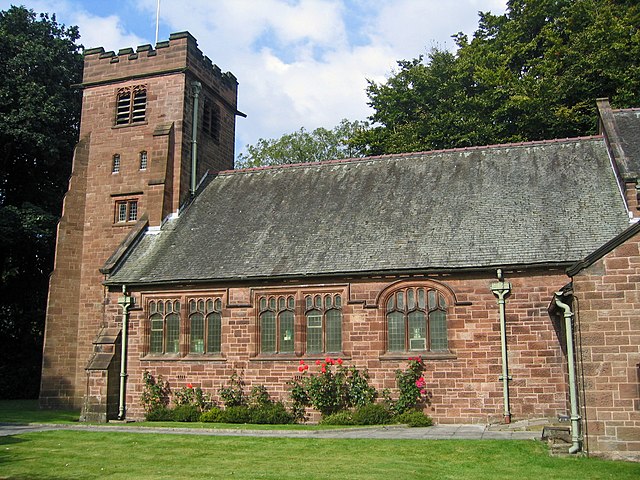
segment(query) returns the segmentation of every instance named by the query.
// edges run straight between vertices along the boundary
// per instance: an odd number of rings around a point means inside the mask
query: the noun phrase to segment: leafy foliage
[[[638,106],[640,101],[640,5],[636,2],[609,0],[509,0],[505,15],[480,14],[479,26],[471,41],[463,34],[456,34],[457,54],[434,49],[427,56],[398,62],[398,70],[384,83],[369,82],[367,93],[375,112],[371,118],[376,127],[358,132],[352,142],[371,154],[437,149],[593,134],[596,130],[596,98],[608,96],[617,107]]]
[[[360,157],[362,153],[358,148],[351,144],[350,140],[356,132],[367,127],[366,122],[350,121],[343,119],[337,126],[330,130],[323,128],[318,128],[310,132],[303,127],[294,133],[286,134],[277,139],[259,139],[255,145],[247,145],[247,152],[238,154],[237,166],[241,168],[247,168],[263,166],[315,162],[326,160]]]
[[[146,413],[147,420],[154,412],[168,408],[169,402],[169,397],[171,392],[168,383],[164,381],[160,374],[156,380],[150,372],[146,371],[143,374],[143,388],[140,399],[141,404]]]
[[[229,384],[219,389],[219,394],[226,408],[238,406],[248,406],[248,399],[244,390],[245,384],[241,373],[234,372],[229,379]]]
[[[190,405],[195,407],[200,412],[210,410],[214,405],[210,395],[206,393],[199,387],[195,387],[191,384],[186,385],[174,393],[174,402],[176,406]]]
[[[377,396],[376,389],[368,384],[369,378],[366,370],[361,372],[354,366],[346,367],[341,359],[326,358],[324,362],[319,361],[315,362],[320,369],[319,374],[302,375],[289,382],[291,388],[290,395],[293,404],[292,410],[297,419],[304,419],[305,407],[311,406],[320,412],[323,417],[357,406],[363,406],[373,402]],[[298,372],[305,374],[308,370],[308,366],[301,360]]]
[[[410,427],[427,427],[433,425],[433,420],[427,415],[420,411],[414,409],[410,409],[401,414],[394,417],[394,422],[400,424],[405,424]]]
[[[77,28],[58,24],[54,16],[39,15],[22,7],[12,7],[0,13],[0,134],[0,345],[0,396],[4,398],[32,398],[38,395],[48,279],[53,263],[56,225],[71,168],[72,154],[77,137],[80,111],[80,93],[75,85],[81,82],[82,58],[77,41],[79,37]]]
[[[397,369],[395,373],[397,386],[399,391],[399,396],[397,400],[393,402],[390,398],[386,399],[396,416],[402,414],[409,410],[414,409],[418,406],[427,402],[428,400],[425,381],[422,375],[425,369],[424,360],[420,357],[409,358],[408,367],[404,370]]]

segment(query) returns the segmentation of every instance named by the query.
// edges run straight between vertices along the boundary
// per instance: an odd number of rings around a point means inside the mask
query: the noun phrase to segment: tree
[[[458,50],[456,55],[434,49],[425,59],[398,62],[399,70],[384,83],[369,82],[367,93],[375,112],[371,118],[377,127],[359,133],[354,143],[374,154],[446,148],[593,134],[596,129],[596,98],[609,97],[615,106],[624,107],[640,105],[640,7],[637,2],[620,0],[509,0],[505,15],[480,14],[478,29],[471,41],[463,34],[455,34]]]
[[[78,132],[80,109],[79,89],[73,85],[80,84],[83,64],[79,46],[75,43],[79,37],[77,28],[58,24],[55,16],[39,15],[22,7],[13,7],[0,13],[0,345],[0,398],[31,398],[38,394],[43,331],[49,275],[52,269],[55,240],[55,228],[70,175],[72,155]]]
[[[349,158],[362,156],[361,151],[350,143],[350,139],[359,131],[368,127],[365,122],[343,120],[331,130],[318,128],[309,133],[304,127],[293,133],[284,135],[277,139],[259,139],[255,145],[247,145],[247,153],[238,155],[237,167],[246,168],[263,166],[315,162],[331,159]]]

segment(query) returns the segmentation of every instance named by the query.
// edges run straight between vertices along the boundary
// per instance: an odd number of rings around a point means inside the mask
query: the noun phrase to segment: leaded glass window
[[[444,296],[436,290],[419,287],[408,287],[394,292],[387,300],[386,307],[387,329],[387,340],[388,350],[393,352],[412,351],[448,351],[446,316],[447,305]]]
[[[263,353],[293,353],[295,349],[295,300],[293,295],[287,295],[275,296],[260,296],[259,303],[260,351]]]
[[[190,329],[189,336],[189,353],[194,354],[216,354],[221,353],[221,318],[222,302],[220,298],[208,298],[204,299],[189,299],[189,325]]]
[[[326,295],[305,295],[306,342],[306,353],[338,353],[342,351],[342,303],[340,295],[324,294]]]
[[[180,300],[156,300],[149,302],[149,318],[150,322],[149,339],[149,354],[176,354],[180,352]]]

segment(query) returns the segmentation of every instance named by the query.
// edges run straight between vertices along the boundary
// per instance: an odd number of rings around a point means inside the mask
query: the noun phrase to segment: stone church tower
[[[90,369],[111,369],[117,362],[120,329],[106,328],[104,273],[114,252],[140,229],[159,227],[164,219],[177,213],[193,194],[199,182],[208,171],[233,169],[237,84],[236,78],[231,73],[223,73],[198,49],[196,40],[187,32],[171,34],[169,41],[158,43],[155,49],[149,44],[110,53],[99,47],[85,51],[82,112],[79,141],[74,156],[72,173],[58,229],[54,271],[51,277],[47,311],[40,403],[42,407],[81,407]]]

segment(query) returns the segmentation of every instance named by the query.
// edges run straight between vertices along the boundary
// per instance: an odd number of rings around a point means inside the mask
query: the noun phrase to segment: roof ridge
[[[353,163],[367,161],[430,155],[445,153],[455,153],[467,151],[477,151],[502,148],[518,147],[571,142],[587,140],[602,139],[603,134],[595,135],[550,139],[494,144],[480,146],[460,147],[455,148],[390,154],[386,154],[363,157],[354,157],[339,159],[333,159],[316,162],[307,162],[288,164],[273,165],[238,169],[229,169],[216,172],[211,172],[219,175],[229,175],[239,173],[251,173],[255,172],[299,167],[302,166],[320,166],[324,165]]]
[[[631,107],[629,108],[624,108],[612,109],[612,112],[616,113],[617,112],[625,112],[640,111],[640,107]]]

